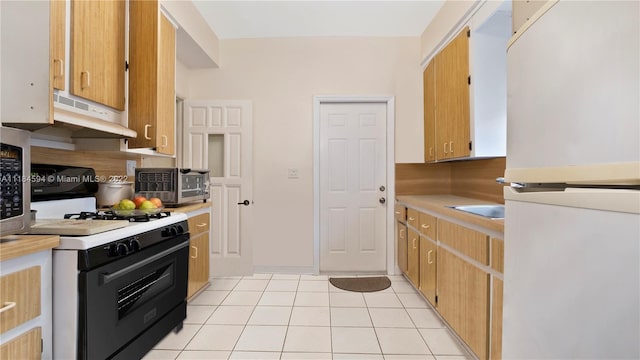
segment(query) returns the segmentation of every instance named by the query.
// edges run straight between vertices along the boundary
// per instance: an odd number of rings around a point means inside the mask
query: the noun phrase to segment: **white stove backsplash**
[[[85,197],[83,198],[79,198],[58,200],[31,202],[31,210],[37,210],[36,219],[63,219],[65,214],[85,212],[96,212],[96,197]]]

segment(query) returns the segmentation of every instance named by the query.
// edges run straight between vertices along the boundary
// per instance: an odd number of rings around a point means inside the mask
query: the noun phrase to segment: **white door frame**
[[[319,169],[320,161],[320,106],[324,103],[382,103],[386,104],[387,110],[387,126],[386,137],[387,147],[386,152],[387,156],[386,183],[386,220],[387,224],[386,229],[386,240],[387,248],[386,252],[387,262],[386,268],[387,274],[393,274],[395,267],[395,246],[394,223],[395,183],[395,134],[394,130],[395,126],[395,97],[391,96],[314,96],[313,101],[313,110],[314,114],[313,123],[313,169],[314,173],[313,177],[314,185],[314,257],[313,268],[314,274],[319,274],[320,240],[320,173]]]

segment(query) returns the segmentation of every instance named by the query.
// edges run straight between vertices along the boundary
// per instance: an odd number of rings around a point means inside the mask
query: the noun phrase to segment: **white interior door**
[[[214,100],[208,101],[194,101],[186,100],[184,104],[183,157],[183,167],[195,169],[210,169],[210,188],[212,207],[210,238],[210,277],[253,274],[251,235],[250,231],[252,195],[252,107],[249,101]]]
[[[319,167],[320,189],[320,256],[319,267],[321,272],[377,272],[386,270],[386,147],[387,107],[386,103],[321,103],[320,108],[320,163]]]

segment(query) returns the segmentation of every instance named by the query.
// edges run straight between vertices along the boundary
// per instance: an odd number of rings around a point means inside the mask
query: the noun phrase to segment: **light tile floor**
[[[189,303],[182,332],[168,334],[144,359],[273,359],[394,360],[456,360],[473,359],[435,314],[431,307],[402,276],[389,276],[393,285],[385,290],[373,293],[359,293],[344,291],[330,285],[327,276],[264,274],[256,274],[252,276],[213,279],[211,286]]]

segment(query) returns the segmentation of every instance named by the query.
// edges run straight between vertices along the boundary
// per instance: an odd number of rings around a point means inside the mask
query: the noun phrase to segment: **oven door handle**
[[[100,273],[101,284],[106,284],[119,278],[129,273],[147,265],[166,256],[167,255],[189,245],[189,241],[186,241],[171,248],[165,250],[136,263],[112,273]]]

